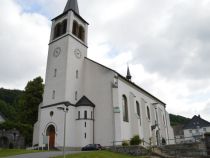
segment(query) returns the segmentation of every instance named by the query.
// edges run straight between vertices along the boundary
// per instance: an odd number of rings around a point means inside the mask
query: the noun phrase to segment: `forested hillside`
[[[171,126],[175,126],[180,124],[184,124],[190,120],[190,119],[179,115],[175,115],[171,114],[169,115],[170,117]]]
[[[32,141],[33,127],[34,123],[37,121],[38,113],[38,107],[39,105],[42,101],[43,89],[44,91],[43,79],[40,77],[38,77],[28,82],[26,86],[24,91],[16,90],[10,90],[1,88],[0,91],[0,113],[5,117],[6,121],[2,124],[0,124],[0,129],[7,129],[5,130],[17,128],[25,137],[26,146],[31,146]]]
[[[1,88],[0,91],[0,111],[7,120],[13,120],[15,119],[16,111],[16,106],[18,101],[20,97],[23,93],[23,91],[17,90],[10,90]]]

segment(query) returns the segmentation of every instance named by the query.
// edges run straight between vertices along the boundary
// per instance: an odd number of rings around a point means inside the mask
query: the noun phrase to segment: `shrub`
[[[127,141],[123,141],[122,144],[122,146],[129,146],[129,142]]]
[[[138,145],[142,142],[141,141],[138,135],[136,135],[131,139],[130,144],[131,145]]]

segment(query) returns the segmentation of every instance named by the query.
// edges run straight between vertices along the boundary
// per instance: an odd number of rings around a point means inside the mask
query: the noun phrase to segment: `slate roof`
[[[64,16],[65,15],[70,11],[73,11],[77,17],[78,17],[84,22],[89,25],[89,23],[87,22],[80,16],[79,11],[77,0],[68,0],[68,1],[63,12],[63,13],[52,19],[52,21]]]
[[[77,107],[82,106],[86,106],[95,107],[95,104],[90,101],[86,96],[84,96],[74,105]]]
[[[203,119],[199,116],[197,116],[195,115],[189,122],[184,125],[183,129],[197,129],[198,127],[201,128],[206,127],[210,127],[210,122],[207,121]]]
[[[79,10],[77,0],[68,0],[68,1],[63,12],[65,13],[66,12],[70,10],[71,10],[78,14],[79,16]]]

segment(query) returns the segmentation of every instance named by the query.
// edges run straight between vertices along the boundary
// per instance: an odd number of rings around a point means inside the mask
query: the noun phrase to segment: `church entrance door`
[[[49,148],[51,149],[55,147],[55,127],[52,125],[50,125],[47,129],[47,136],[49,136]]]

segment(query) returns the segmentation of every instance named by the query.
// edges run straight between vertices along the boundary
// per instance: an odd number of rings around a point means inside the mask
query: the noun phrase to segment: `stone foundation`
[[[150,152],[148,150],[141,146],[125,146],[127,147],[121,146],[113,146],[115,147],[110,147],[109,150],[111,150],[111,151],[120,153],[127,154],[135,156],[144,156],[149,154]]]

